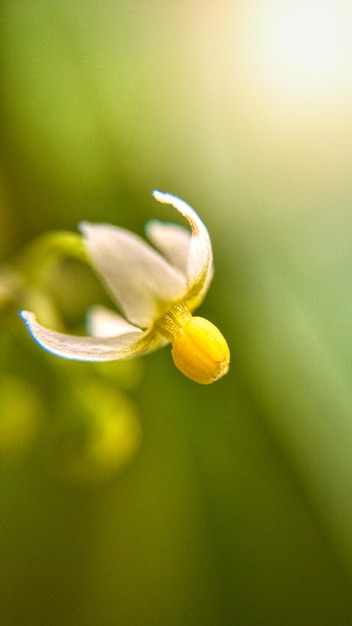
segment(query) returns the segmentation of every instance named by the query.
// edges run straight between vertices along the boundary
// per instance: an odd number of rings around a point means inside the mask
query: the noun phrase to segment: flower
[[[209,288],[213,273],[212,247],[207,229],[194,210],[184,201],[168,193],[153,191],[154,198],[164,204],[169,204],[186,218],[191,228],[191,232],[178,225],[163,223],[153,220],[147,224],[147,234],[155,249],[136,235],[122,228],[104,224],[81,223],[80,228],[88,254],[96,270],[124,317],[101,306],[92,308],[88,313],[88,337],[69,335],[46,328],[37,322],[34,313],[26,311],[20,313],[34,339],[44,348],[54,354],[65,358],[86,361],[105,361],[129,358],[151,352],[169,342],[173,345],[172,354],[175,364],[186,376],[199,383],[210,384],[228,372],[230,358],[229,349],[223,336],[213,324],[200,317],[192,317],[192,313],[202,302]]]

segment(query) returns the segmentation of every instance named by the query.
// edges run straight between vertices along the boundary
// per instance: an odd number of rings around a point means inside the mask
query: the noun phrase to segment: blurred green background
[[[4,0],[0,13],[1,82],[0,323],[0,622],[7,626],[160,626],[346,626],[352,623],[352,216],[352,7],[350,2],[301,0],[161,1]],[[48,230],[75,230],[80,219],[117,224],[141,233],[148,218],[176,220],[173,210],[156,204],[149,193],[154,188],[172,192],[192,204],[210,230],[215,254],[215,279],[200,313],[217,324],[228,339],[232,355],[230,374],[209,388],[190,382],[174,368],[168,348],[135,362],[98,365],[67,362],[42,352],[29,337],[16,311],[29,306],[73,330],[83,328],[85,308],[106,298],[94,276],[76,260],[36,261],[26,245]]]

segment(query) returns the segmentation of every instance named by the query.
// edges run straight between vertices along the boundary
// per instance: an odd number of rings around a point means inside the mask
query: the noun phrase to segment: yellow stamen
[[[229,369],[230,353],[226,340],[216,326],[204,318],[192,316],[186,307],[181,306],[172,310],[158,322],[158,330],[173,344],[172,355],[175,365],[181,372],[194,381],[203,384],[211,384],[227,373]]]

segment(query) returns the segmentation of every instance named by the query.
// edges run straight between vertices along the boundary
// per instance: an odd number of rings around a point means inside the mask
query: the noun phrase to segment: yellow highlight
[[[185,375],[193,381],[203,384],[211,384],[227,373],[229,369],[230,353],[226,340],[216,326],[204,318],[198,317],[191,317],[179,330],[175,335],[172,341],[173,348],[172,355],[176,367]]]

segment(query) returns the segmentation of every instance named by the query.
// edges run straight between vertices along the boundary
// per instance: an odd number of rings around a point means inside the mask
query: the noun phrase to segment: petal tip
[[[19,310],[19,315],[24,322],[28,325],[30,325],[36,318],[35,314],[25,310],[21,310],[20,312]]]
[[[89,228],[90,227],[90,223],[86,221],[80,221],[78,225],[78,227],[82,234],[85,234]]]
[[[152,193],[153,197],[159,202],[168,204],[172,202],[173,197],[171,193],[166,192],[162,192],[156,189],[152,191]]]

